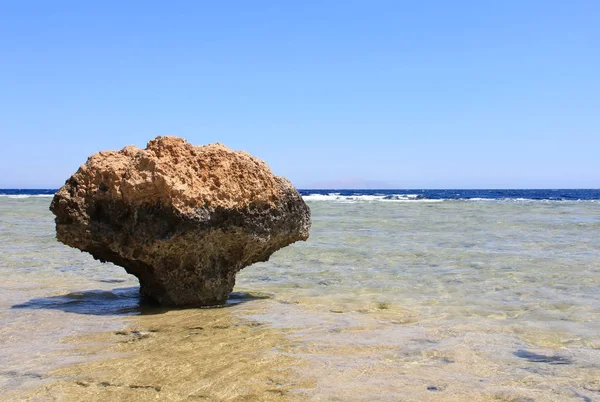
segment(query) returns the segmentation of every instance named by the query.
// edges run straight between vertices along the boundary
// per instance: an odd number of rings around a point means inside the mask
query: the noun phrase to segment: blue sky
[[[58,187],[93,153],[103,149],[119,149],[128,144],[143,145],[157,135],[179,135],[198,145],[219,141],[234,149],[244,149],[268,162],[276,174],[287,176],[298,187],[493,188],[600,188],[600,1],[341,1],[36,1],[0,0],[0,188]]]

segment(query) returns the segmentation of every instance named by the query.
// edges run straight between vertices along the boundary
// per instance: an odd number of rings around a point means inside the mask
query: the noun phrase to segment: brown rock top
[[[161,303],[172,305],[210,305],[224,303],[235,282],[235,273],[244,267],[258,261],[265,261],[276,250],[298,240],[306,240],[310,225],[310,211],[298,193],[287,179],[273,175],[266,163],[243,151],[233,151],[221,144],[194,146],[178,137],[158,137],[149,142],[145,150],[130,145],[119,151],[103,151],[91,156],[55,195],[50,209],[56,216],[57,239],[65,244],[91,253],[96,259],[113,262],[139,278],[142,295]]]
[[[159,136],[149,142],[146,149],[140,149],[134,146],[128,146],[119,151],[103,151],[91,156],[73,177],[79,184],[78,189],[79,193],[94,193],[95,189],[121,199],[127,203],[133,205],[145,203],[149,199],[160,201],[165,205],[172,205],[178,209],[187,209],[205,206],[230,208],[247,206],[251,202],[263,202],[272,204],[280,198],[279,182],[264,162],[243,151],[233,151],[220,143],[203,146],[193,146],[183,139],[171,136],[163,137]]]

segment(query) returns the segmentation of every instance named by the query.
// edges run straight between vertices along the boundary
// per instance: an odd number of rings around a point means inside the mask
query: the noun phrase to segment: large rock
[[[177,137],[158,137],[149,142],[146,149],[129,146],[119,151],[103,151],[91,156],[55,195],[50,208],[55,215],[57,239],[65,244],[90,253],[93,257],[104,262],[109,261],[124,268],[139,279],[141,295],[164,305],[218,305],[225,302],[234,286],[236,272],[253,263],[267,260],[275,251],[296,241],[308,239],[310,224],[310,211],[299,194],[287,179],[275,176],[264,162],[243,151],[233,151],[220,144],[194,146]]]

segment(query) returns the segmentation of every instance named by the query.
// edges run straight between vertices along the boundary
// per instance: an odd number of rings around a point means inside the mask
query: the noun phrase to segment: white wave
[[[421,195],[415,194],[402,194],[380,195],[350,195],[344,196],[339,193],[330,193],[328,194],[312,194],[303,196],[304,201],[323,201],[347,203],[362,202],[441,202],[442,200],[423,199]]]
[[[542,199],[520,198],[485,198],[481,197],[469,198],[455,198],[431,199],[421,198],[424,196],[417,194],[403,194],[381,195],[353,195],[343,196],[338,193],[331,193],[327,194],[312,194],[303,196],[303,200],[312,202],[323,201],[342,203],[371,202],[414,203],[435,203],[448,201],[457,202],[470,202],[501,203],[521,203],[525,204],[532,203],[578,202],[600,202],[600,200],[562,200]]]
[[[0,197],[15,199],[38,198],[54,197],[54,194],[0,194]]]

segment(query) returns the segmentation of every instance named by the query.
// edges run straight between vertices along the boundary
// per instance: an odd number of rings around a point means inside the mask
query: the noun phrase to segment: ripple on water
[[[269,261],[246,269],[238,274],[238,285],[226,309],[165,310],[140,305],[136,280],[114,265],[98,263],[89,256],[54,242],[52,218],[47,210],[49,199],[0,199],[0,368],[0,387],[16,390],[57,379],[51,370],[61,367],[63,377],[80,379],[47,388],[54,398],[69,391],[81,396],[110,395],[139,400],[157,397],[250,398],[249,389],[257,399],[351,398],[373,395],[392,400],[399,395],[408,400],[478,400],[577,400],[598,398],[600,363],[600,238],[597,234],[600,202],[481,202],[447,201],[436,203],[355,202],[351,204],[312,202],[313,226],[310,240],[279,251]],[[207,372],[203,360],[238,378],[255,378],[255,382],[220,382],[217,372]],[[148,376],[135,369],[144,366]]]

